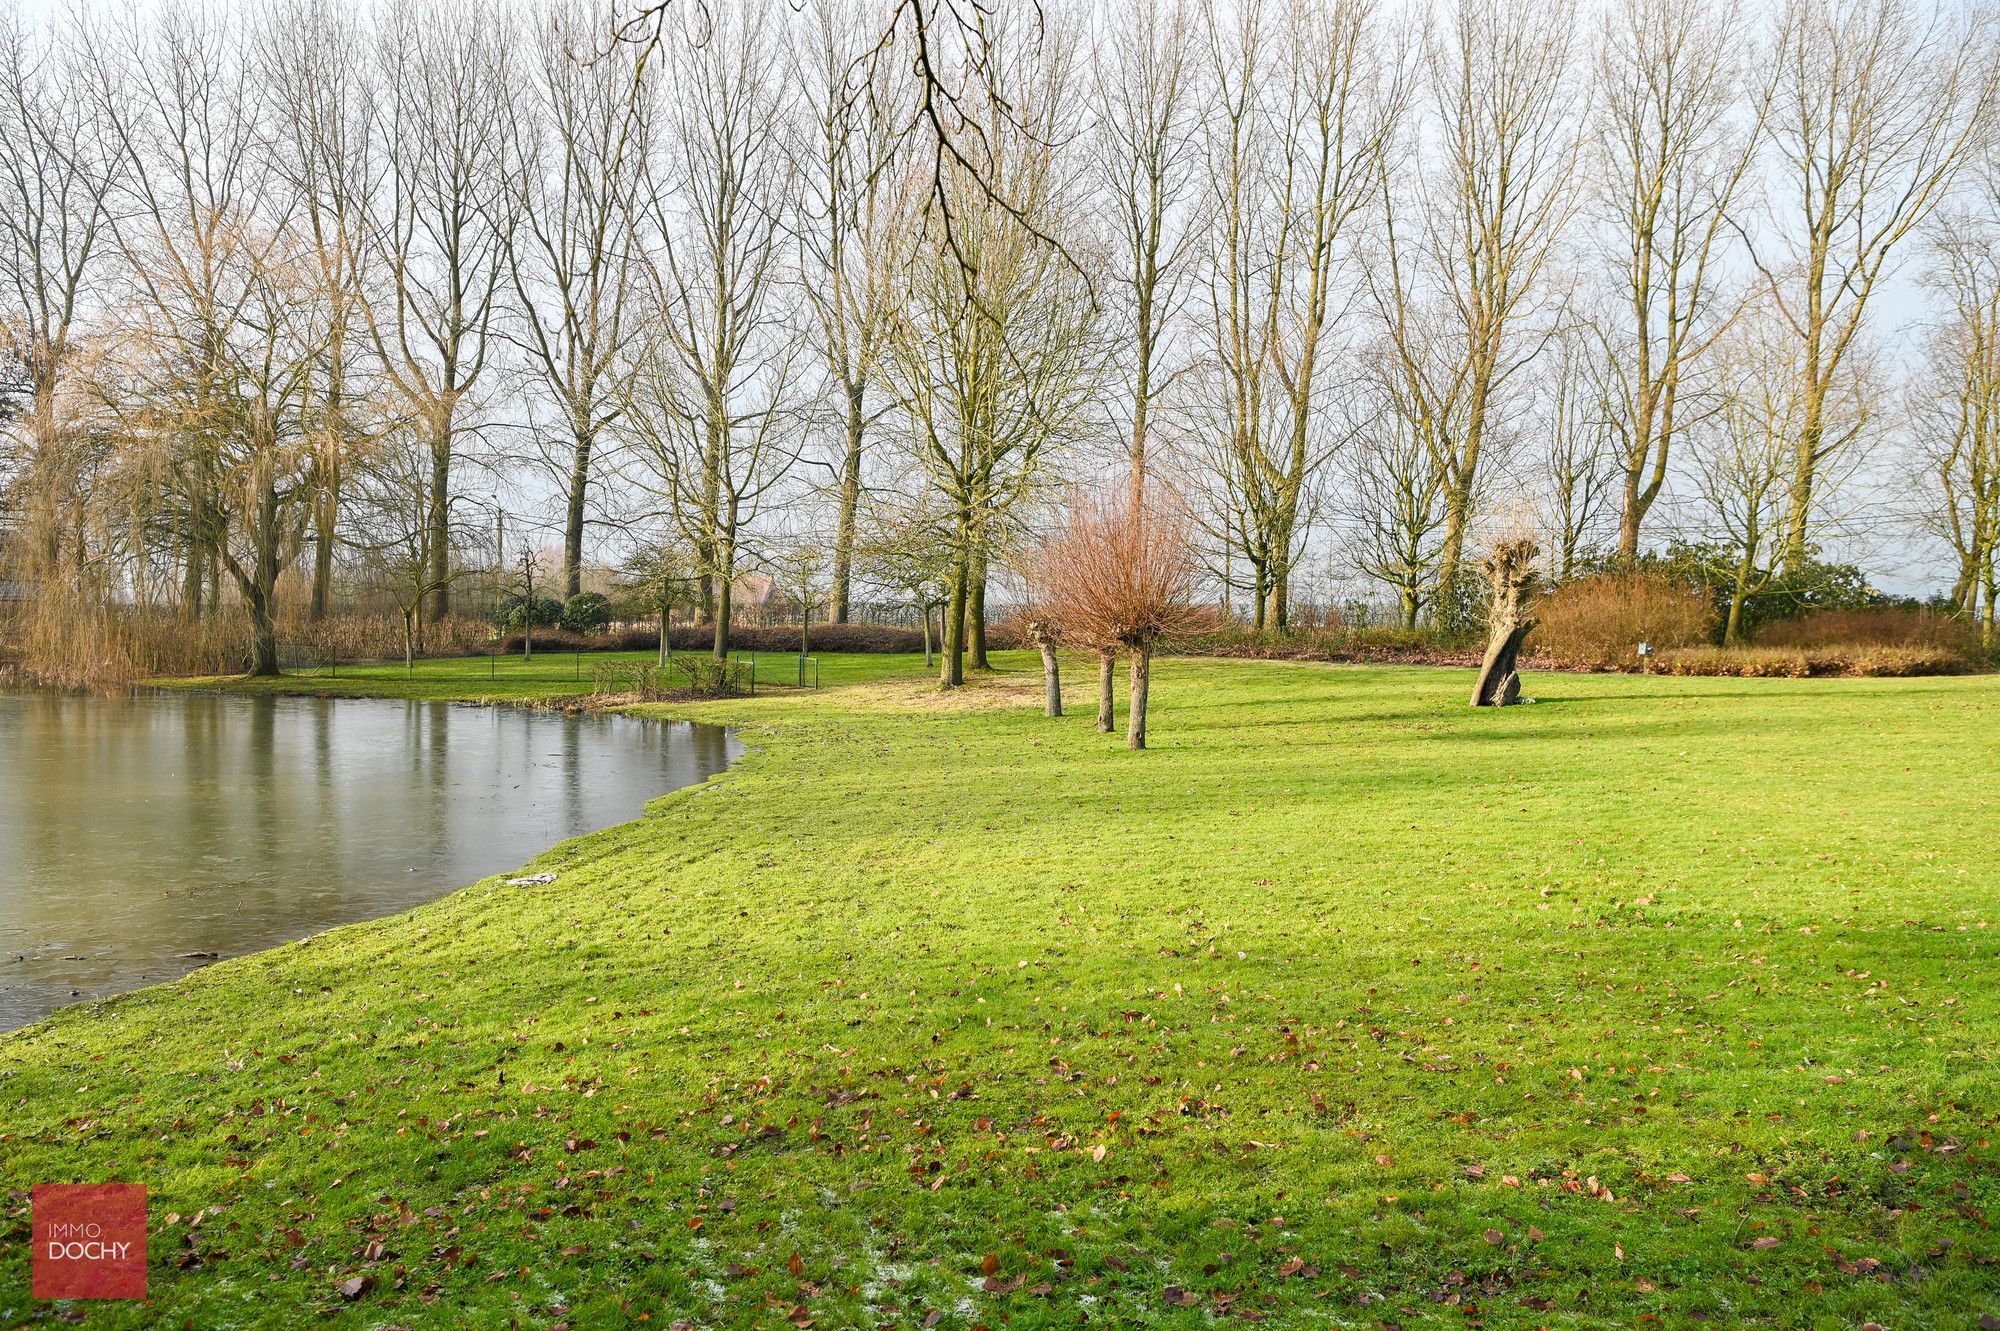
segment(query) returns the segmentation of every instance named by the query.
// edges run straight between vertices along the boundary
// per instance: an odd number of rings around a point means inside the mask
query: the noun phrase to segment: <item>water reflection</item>
[[[190,953],[238,955],[346,922],[393,912],[527,860],[562,839],[634,817],[648,798],[719,773],[741,750],[720,727],[422,703],[154,694],[111,699],[0,692],[0,1030],[32,1021],[59,1005],[171,978],[203,962]]]

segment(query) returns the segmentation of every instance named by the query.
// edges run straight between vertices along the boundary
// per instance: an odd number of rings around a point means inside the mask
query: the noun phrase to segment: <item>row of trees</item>
[[[1953,599],[1991,617],[2000,515],[2000,50],[1990,12],[1917,0],[1793,0],[1763,17],[1711,0],[1457,0],[1425,15],[1360,0],[1169,0],[967,8],[916,0],[652,6],[610,16],[584,0],[353,9],[322,0],[273,0],[240,13],[177,5],[0,25],[0,321],[5,333],[10,560],[30,583],[200,617],[233,585],[254,625],[254,668],[275,670],[278,587],[303,568],[314,615],[364,566],[395,585],[414,626],[445,615],[468,567],[507,564],[508,516],[535,510],[560,539],[563,594],[593,555],[623,559],[663,590],[682,586],[724,650],[733,587],[748,567],[824,569],[830,617],[843,620],[861,578],[942,615],[944,684],[984,663],[988,595],[1078,480],[1176,496],[1212,596],[1262,629],[1287,628],[1313,551],[1387,589],[1407,623],[1439,616],[1463,583],[1484,517],[1533,515],[1558,578],[1594,553],[1629,560],[1671,536],[1695,542],[1754,586],[1798,572],[1859,493],[1840,484],[1894,452],[1912,483],[1895,502],[1955,559]]]

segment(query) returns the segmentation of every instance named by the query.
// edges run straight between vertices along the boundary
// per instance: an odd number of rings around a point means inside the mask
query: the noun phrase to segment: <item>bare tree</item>
[[[508,213],[518,220],[506,230],[508,266],[520,316],[509,324],[537,382],[537,396],[553,407],[555,454],[550,466],[561,490],[564,514],[562,583],[566,597],[580,592],[584,542],[601,439],[624,408],[626,398],[615,381],[634,331],[637,289],[643,273],[638,227],[656,100],[631,48],[619,47],[593,62],[579,59],[570,34],[587,29],[589,10],[581,0],[553,0],[540,16],[524,94],[509,100]]]
[[[91,299],[99,288],[109,228],[107,210],[120,160],[106,149],[102,102],[91,96],[81,68],[27,30],[17,9],[0,12],[0,377],[0,421],[11,455],[0,459],[0,521],[12,517],[22,547],[13,553],[36,584],[55,579],[66,562],[64,533],[82,530],[76,507],[89,463],[90,443],[80,407],[89,376],[76,373]]]
[[[1486,456],[1499,430],[1508,383],[1537,353],[1551,326],[1538,318],[1552,285],[1549,269],[1575,204],[1579,137],[1572,111],[1581,91],[1571,65],[1575,10],[1568,0],[1517,6],[1496,0],[1456,0],[1435,29],[1424,59],[1431,100],[1428,121],[1437,151],[1419,154],[1417,170],[1397,174],[1414,199],[1405,210],[1394,177],[1380,176],[1389,225],[1387,253],[1375,286],[1395,353],[1397,409],[1434,455],[1445,482],[1446,518],[1438,564],[1439,584],[1449,590],[1457,576]]]
[[[205,562],[224,568],[240,590],[252,628],[251,673],[277,674],[275,597],[279,576],[296,555],[315,490],[307,423],[313,368],[324,352],[326,307],[290,216],[256,217],[255,206],[277,194],[261,144],[262,100],[230,26],[203,13],[169,8],[150,21],[129,15],[114,45],[99,51],[98,87],[119,148],[128,160],[118,231],[134,286],[136,362],[117,391],[129,435],[167,459],[159,469],[181,484],[190,587],[198,594]]]
[[[951,516],[927,511],[915,503],[879,495],[864,511],[861,537],[857,545],[857,566],[867,579],[891,591],[917,614],[923,635],[925,668],[933,666],[933,617],[949,600],[954,561]]]
[[[915,187],[894,110],[902,72],[871,57],[867,11],[861,0],[814,0],[804,17],[806,28],[793,59],[803,96],[800,131],[794,151],[802,182],[797,219],[802,262],[801,287],[814,319],[815,343],[829,380],[839,444],[832,461],[837,507],[831,578],[831,619],[847,623],[864,481],[864,461],[871,430],[888,405],[870,398],[879,381],[882,342],[894,294],[892,235],[895,218],[911,204],[899,195]]]
[[[1778,24],[1778,80],[1770,124],[1787,192],[1779,196],[1778,238],[1755,255],[1772,297],[1798,343],[1796,365],[1802,384],[1782,559],[1788,573],[1803,567],[1825,468],[1853,434],[1829,425],[1829,400],[1837,394],[1870,306],[1904,241],[1931,216],[1990,137],[2000,86],[2000,60],[1991,13],[1918,7],[1918,0],[1790,0]]]
[[[1363,574],[1386,585],[1396,595],[1401,625],[1413,629],[1428,609],[1435,587],[1435,571],[1445,517],[1444,478],[1434,455],[1402,417],[1391,409],[1378,413],[1372,426],[1356,434],[1349,483],[1344,487],[1346,518],[1351,529],[1354,566]]]
[[[677,45],[667,52],[661,150],[643,199],[659,248],[648,273],[655,309],[631,388],[637,400],[625,413],[648,488],[658,494],[702,567],[702,610],[713,619],[715,658],[726,659],[732,593],[747,538],[760,508],[775,497],[801,455],[803,428],[798,369],[803,347],[793,311],[784,305],[783,239],[794,202],[783,134],[785,110],[766,74],[778,53],[767,8],[751,6],[717,16],[702,42]]]
[[[1201,97],[1196,26],[1186,0],[1139,0],[1135,7],[1105,18],[1100,47],[1109,57],[1096,65],[1092,93],[1096,182],[1111,202],[1113,242],[1108,247],[1109,287],[1115,298],[1112,366],[1120,374],[1121,405],[1129,414],[1125,436],[1133,501],[1143,502],[1154,418],[1177,373],[1169,364],[1170,326],[1190,292],[1201,233],[1198,215]]]
[[[1794,445],[1806,413],[1809,389],[1800,366],[1800,348],[1783,318],[1766,310],[1738,321],[1720,352],[1721,409],[1703,431],[1694,451],[1695,487],[1703,509],[1699,528],[1707,535],[1711,571],[1727,589],[1723,643],[1733,645],[1743,640],[1747,604],[1781,578],[1784,546],[1799,497],[1793,488]],[[1857,385],[1847,380],[1848,392],[1829,398],[1828,406],[1843,422],[1842,441],[1859,431],[1863,417]]]
[[[1950,596],[1972,622],[1983,623],[1983,638],[1991,645],[2000,615],[2000,217],[1968,211],[1940,219],[1933,234],[1934,282],[1950,302],[1948,313],[1929,338],[1911,393],[1911,409],[1926,486],[1926,526],[1946,542],[1956,562]]]
[[[968,651],[975,668],[985,666],[984,602],[989,564],[1004,547],[1014,516],[1044,478],[1049,453],[1077,429],[1101,360],[1090,293],[1075,268],[1040,232],[1067,202],[1067,185],[1050,146],[1068,111],[1070,74],[1066,55],[1052,43],[1019,52],[1022,66],[1007,84],[1008,108],[992,110],[978,184],[967,172],[952,200],[950,233],[935,208],[910,219],[900,307],[885,342],[887,379],[906,424],[905,441],[937,500],[951,515],[954,558],[939,683],[948,688],[962,684]],[[1000,189],[1035,225],[1024,225],[986,196],[989,185]]]
[[[381,137],[388,158],[385,184],[371,231],[387,292],[365,303],[373,338],[389,376],[423,423],[431,448],[430,501],[435,590],[428,613],[439,619],[450,610],[450,502],[460,437],[469,427],[470,397],[487,369],[493,323],[504,277],[512,198],[506,187],[503,154],[509,88],[517,75],[509,54],[511,30],[505,12],[486,0],[472,0],[442,10],[410,0],[394,0],[381,17],[377,41],[382,77]]]
[[[1287,627],[1291,572],[1302,548],[1312,488],[1332,443],[1323,415],[1322,359],[1337,338],[1350,295],[1355,233],[1378,189],[1407,94],[1396,60],[1382,57],[1382,36],[1369,0],[1247,0],[1232,13],[1207,12],[1218,103],[1211,125],[1207,167],[1212,231],[1207,311],[1215,377],[1211,398],[1223,425],[1208,462],[1224,493],[1225,540],[1240,546],[1250,566],[1254,624],[1282,631]]]
[[[1737,11],[1702,0],[1622,0],[1607,16],[1597,61],[1594,131],[1598,205],[1605,224],[1605,259],[1617,276],[1618,315],[1602,325],[1612,409],[1606,419],[1617,440],[1622,490],[1616,553],[1627,563],[1638,555],[1642,526],[1665,485],[1675,442],[1687,427],[1697,372],[1727,322],[1728,305],[1721,286],[1732,206],[1752,167],[1774,85],[1749,86],[1746,73],[1750,33]]]
[[[1554,354],[1540,373],[1539,409],[1533,415],[1533,429],[1541,442],[1540,458],[1545,485],[1543,522],[1550,558],[1549,580],[1558,584],[1569,580],[1613,505],[1621,474],[1629,482],[1631,454],[1624,447],[1631,434],[1617,430],[1617,399],[1627,385],[1594,334],[1572,326],[1558,336]],[[1665,458],[1664,443],[1655,457]],[[1630,515],[1628,504],[1620,513]]]
[[[251,42],[267,111],[266,146],[274,179],[281,184],[312,270],[310,280],[324,306],[324,340],[314,386],[316,402],[311,425],[314,475],[311,521],[314,547],[309,616],[320,620],[328,611],[345,477],[366,443],[354,420],[358,405],[374,395],[378,385],[363,381],[366,331],[364,312],[369,201],[379,176],[372,101],[374,90],[361,23],[326,0],[280,0],[262,13]]]
[[[433,543],[440,538],[431,513],[431,455],[429,434],[416,419],[385,424],[375,431],[366,467],[357,469],[351,484],[352,514],[341,539],[387,586],[401,617],[406,667],[424,647],[424,604],[442,588],[436,579],[458,580],[467,572],[437,558]],[[460,533],[454,502],[454,518],[444,535],[448,542]]]

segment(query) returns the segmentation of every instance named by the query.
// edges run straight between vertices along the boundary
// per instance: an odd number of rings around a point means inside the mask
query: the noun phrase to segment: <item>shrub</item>
[[[1940,647],[1857,644],[1836,644],[1819,648],[1762,646],[1721,648],[1711,646],[1678,650],[1665,654],[1658,662],[1658,670],[1671,675],[1796,678],[1815,676],[1914,677],[1964,673],[1972,667],[1964,654]]]
[[[611,604],[608,598],[599,593],[585,591],[573,595],[564,603],[558,622],[563,629],[579,635],[601,634],[609,625],[611,620]]]
[[[1225,624],[1209,630],[1175,637],[1163,649],[1185,655],[1252,659],[1357,662],[1412,662],[1459,665],[1477,663],[1479,652],[1475,643],[1433,627],[1326,627],[1279,636],[1236,624]]]
[[[1740,617],[1740,631],[1754,638],[1763,626],[1820,611],[1863,608],[1872,602],[1865,575],[1854,565],[1829,563],[1809,558],[1794,572],[1771,571],[1770,580],[1745,600]],[[1719,625],[1725,620],[1740,556],[1736,548],[1725,543],[1675,541],[1664,554],[1642,555],[1638,568],[1702,586],[1714,605],[1715,622]]]
[[[503,632],[524,629],[530,626],[538,628],[557,625],[561,621],[564,607],[561,603],[547,597],[531,597],[515,594],[502,601],[494,614],[493,621],[495,628]]]
[[[1923,645],[1894,646],[1862,644],[1849,650],[1848,670],[1857,676],[1878,677],[1907,677],[1964,674],[1974,667],[1968,655],[1953,648]]]
[[[1669,675],[1698,676],[1805,678],[1814,673],[1812,663],[1805,653],[1794,649],[1700,646],[1669,651],[1657,658],[1656,669]]]
[[[611,696],[649,701],[661,700],[670,696],[672,687],[666,673],[653,663],[598,662],[593,669],[593,694],[600,697]]]
[[[689,691],[704,697],[728,696],[737,693],[747,674],[747,667],[696,653],[675,659],[673,670],[687,676]]]
[[[1539,603],[1533,612],[1539,622],[1528,640],[1530,654],[1562,662],[1596,666],[1637,665],[1636,645],[1644,641],[1660,651],[1694,646],[1709,640],[1714,620],[1710,599],[1704,591],[1686,581],[1642,570],[1599,574],[1564,583]]]
[[[1756,635],[1758,645],[1813,648],[1835,646],[1887,646],[1943,649],[1971,659],[1979,650],[1978,631],[1961,617],[1925,608],[1885,606],[1862,609],[1821,611],[1796,620],[1783,620],[1770,624]]]

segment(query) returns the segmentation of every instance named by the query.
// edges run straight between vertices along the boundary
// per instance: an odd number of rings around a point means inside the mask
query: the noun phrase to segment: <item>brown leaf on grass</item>
[[[788,1259],[787,1268],[790,1274],[794,1276],[801,1275],[803,1268],[803,1262],[801,1253],[795,1250]]]
[[[990,1277],[998,1273],[999,1267],[999,1261],[996,1254],[990,1253],[984,1256],[981,1263],[981,1270],[983,1275]]]
[[[356,1276],[337,1282],[335,1288],[342,1299],[350,1301],[358,1299],[374,1285],[374,1278],[370,1276]]]
[[[1488,1244],[1496,1246],[1504,1242],[1504,1234],[1496,1228],[1489,1227],[1484,1232],[1483,1237]]]
[[[1191,1306],[1199,1302],[1198,1296],[1178,1286],[1170,1285],[1164,1288],[1162,1295],[1165,1302],[1174,1306]]]
[[[1379,1167],[1387,1168],[1393,1166],[1394,1162],[1393,1157],[1388,1154],[1376,1154],[1375,1161]]]
[[[1750,1246],[1754,1249],[1765,1250],[1777,1247],[1781,1242],[1780,1238],[1766,1234],[1755,1239]]]

